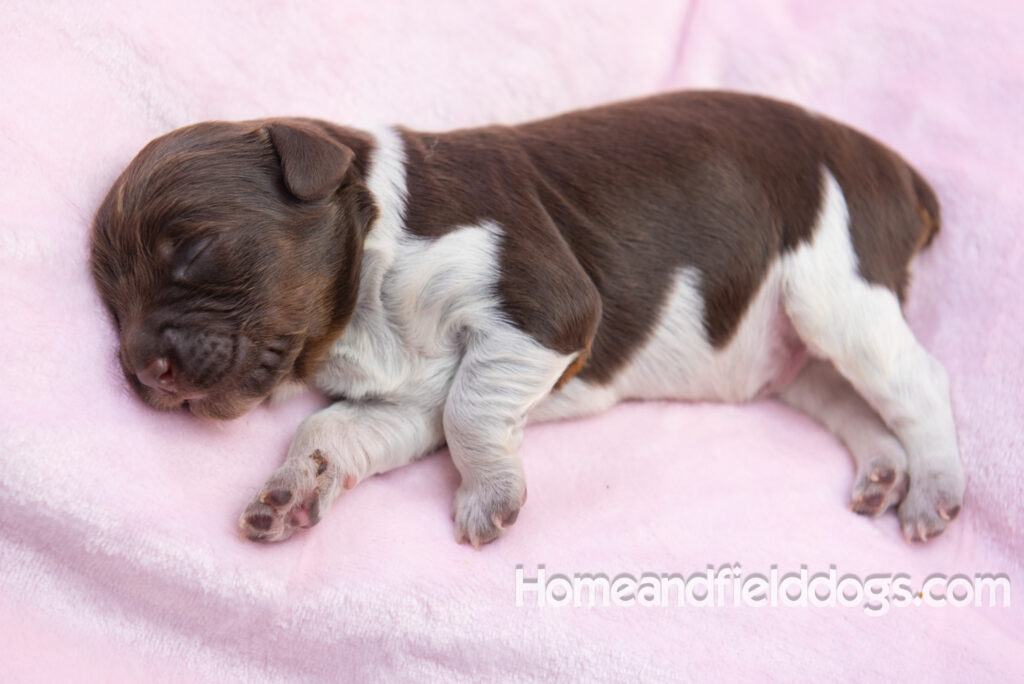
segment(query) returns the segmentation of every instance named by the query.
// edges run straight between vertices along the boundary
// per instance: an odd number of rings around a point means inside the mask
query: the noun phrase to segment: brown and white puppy
[[[305,118],[203,123],[172,132],[145,147],[115,183],[94,220],[92,267],[100,291],[120,330],[120,358],[127,380],[156,409],[187,407],[198,416],[232,419],[272,394],[303,385],[318,387],[337,401],[303,422],[283,463],[242,515],[241,528],[251,540],[280,540],[320,519],[345,487],[408,462],[446,443],[462,478],[454,503],[457,538],[478,545],[492,540],[516,519],[527,493],[518,451],[524,423],[598,412],[625,398],[743,401],[772,394],[813,416],[843,439],[858,465],[851,508],[875,516],[896,505],[908,540],[938,535],[960,510],[964,486],[946,374],[914,338],[901,313],[911,259],[938,231],[939,209],[933,190],[901,157],[856,131],[791,105],[740,94],[688,91],[602,107],[512,127],[495,126],[436,134],[393,128],[365,132]]]

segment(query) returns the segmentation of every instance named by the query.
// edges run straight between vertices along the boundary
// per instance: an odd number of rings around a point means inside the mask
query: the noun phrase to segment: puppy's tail
[[[941,212],[938,200],[934,191],[928,183],[913,167],[908,164],[912,180],[913,188],[918,204],[918,211],[922,220],[921,232],[918,241],[917,251],[926,248],[940,231],[941,219]]]

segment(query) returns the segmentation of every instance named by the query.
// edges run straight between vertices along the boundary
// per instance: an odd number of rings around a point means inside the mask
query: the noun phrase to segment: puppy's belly
[[[606,409],[618,401],[632,399],[708,400],[741,402],[771,393],[795,376],[807,353],[783,310],[780,294],[780,270],[775,266],[769,272],[728,344],[718,350],[710,344],[704,326],[704,302],[700,290],[700,273],[692,268],[680,269],[658,325],[646,343],[609,384],[599,385],[576,379],[548,397],[531,414],[531,420],[549,420],[592,413]]]

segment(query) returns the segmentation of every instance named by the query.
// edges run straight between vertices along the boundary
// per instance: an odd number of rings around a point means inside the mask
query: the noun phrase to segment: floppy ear
[[[324,199],[340,186],[355,155],[351,149],[312,128],[287,123],[273,123],[265,127],[280,159],[285,185],[294,196],[302,200]]]

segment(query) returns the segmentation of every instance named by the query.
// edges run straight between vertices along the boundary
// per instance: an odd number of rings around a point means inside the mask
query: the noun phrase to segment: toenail
[[[951,521],[955,519],[958,515],[961,509],[960,505],[956,505],[949,509],[938,509],[938,513],[943,519],[947,521]]]

